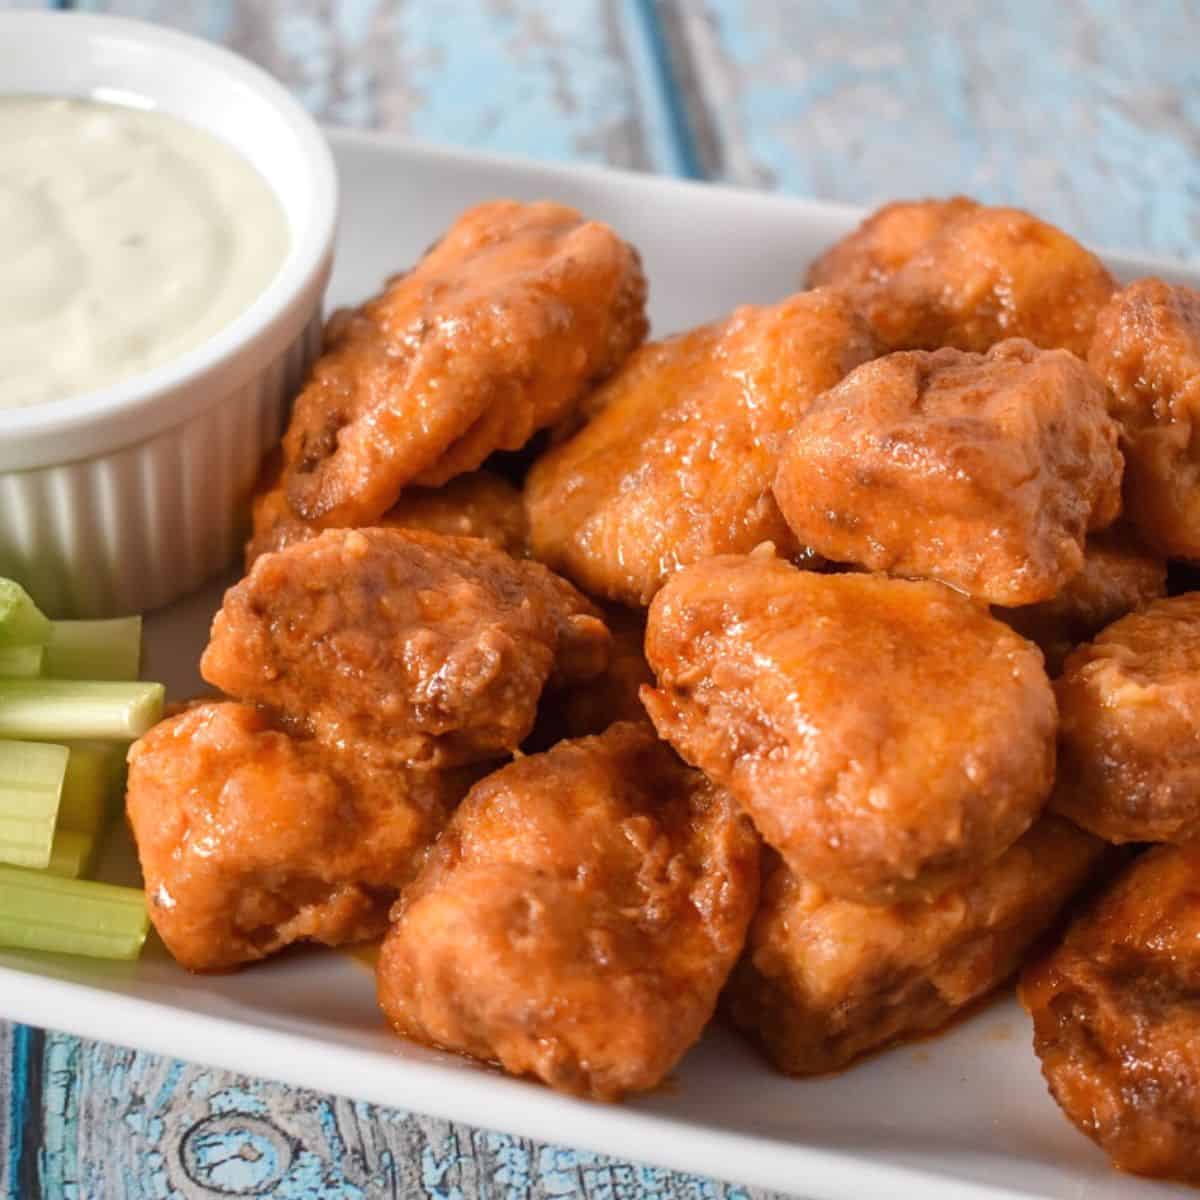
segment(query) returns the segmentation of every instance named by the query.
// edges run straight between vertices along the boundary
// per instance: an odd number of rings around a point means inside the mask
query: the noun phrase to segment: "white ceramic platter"
[[[155,942],[136,966],[106,965],[64,957],[0,954],[0,1016],[523,1135],[824,1200],[978,1200],[1020,1196],[1107,1200],[1162,1197],[1175,1189],[1113,1174],[1100,1153],[1066,1122],[1048,1096],[1031,1049],[1028,1022],[1010,998],[996,1003],[943,1037],[890,1051],[836,1078],[799,1082],[774,1074],[740,1039],[716,1029],[687,1057],[670,1084],[654,1095],[618,1107],[587,1103],[401,1042],[386,1031],[374,1004],[372,974],[338,953],[296,953],[232,976],[194,977],[177,968]],[[641,249],[650,281],[654,328],[660,335],[720,314],[741,302],[770,301],[793,291],[808,259],[852,224],[858,213],[802,201],[598,170],[537,165],[421,148],[368,137],[333,134],[345,200],[330,305],[357,302],[418,255],[462,207],[495,196],[562,200],[612,224]],[[213,588],[149,620],[147,677],[165,679],[176,698],[198,691],[195,668],[221,589]],[[1200,285],[1198,274],[1126,258],[1113,261],[1123,275],[1155,270]],[[105,875],[118,880],[130,867],[114,854]]]

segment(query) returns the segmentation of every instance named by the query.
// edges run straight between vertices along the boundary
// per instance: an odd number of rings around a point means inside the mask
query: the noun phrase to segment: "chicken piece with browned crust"
[[[865,1053],[939,1029],[965,1008],[1009,979],[1037,940],[1055,923],[1064,906],[1105,860],[1106,845],[1057,817],[1044,817],[980,875],[930,901],[871,907],[830,896],[817,885],[800,880],[774,855],[764,877],[762,903],[751,927],[746,950],[727,987],[724,1005],[735,1025],[752,1037],[781,1071],[796,1075],[820,1074],[843,1068]]]
[[[885,206],[822,256],[810,269],[809,283],[843,287],[860,308],[882,346],[890,350],[935,349],[946,346],[980,352],[1005,339],[1020,336],[1046,349],[1061,348],[1085,356],[1098,313],[1117,287],[1115,280],[1095,256],[1059,229],[1019,209],[984,206],[958,196],[950,200],[903,202]]]
[[[678,573],[659,593],[650,609],[645,653],[659,683],[641,694],[654,726],[685,758],[735,794],[765,839],[797,875],[841,897],[872,905],[930,897],[977,875],[1024,833],[1043,808],[1054,778],[1056,715],[1054,696],[1038,650],[971,600],[940,585],[861,574],[821,575],[803,571],[767,554],[716,557]]]
[[[192,970],[220,970],[259,960],[295,942],[308,941],[337,946],[376,936],[386,927],[387,910],[480,770],[435,771],[370,765],[355,750],[339,751],[287,730],[261,709],[227,702],[200,702],[151,729],[130,751],[127,811],[145,880],[148,909],[157,931],[176,960]]]
[[[1069,930],[1061,946],[1024,972],[1020,997],[1033,1018],[1035,1048],[1052,1095],[1078,1129],[1099,1145],[1120,1170],[1200,1185],[1200,937],[1200,846],[1158,847],[1139,857]]]
[[[362,745],[397,762],[446,766],[501,756],[517,747],[531,730],[542,689],[551,677],[562,682],[593,677],[608,664],[610,637],[597,610],[572,587],[538,563],[519,561],[484,541],[411,530],[369,528],[330,531],[259,559],[248,576],[228,591],[200,665],[204,679],[232,696],[284,712],[330,744]]]
[[[908,576],[935,578],[992,603],[1013,606],[1052,599],[1082,567],[1085,536],[1112,523],[1120,512],[1122,463],[1116,424],[1107,416],[1105,387],[1083,362],[1067,352],[1039,350],[1029,342],[1013,340],[980,355],[950,349],[892,354],[860,367],[811,406],[782,453],[774,489],[780,507],[797,539],[829,558]]]
[[[337,322],[296,404],[284,442],[283,492],[290,510],[304,521],[330,527],[372,524],[389,509],[408,485],[436,486],[480,466],[494,450],[517,450],[538,430],[567,418],[585,391],[612,373],[646,335],[645,281],[637,253],[608,227],[559,204],[498,201],[467,209],[413,269],[393,279],[381,294]]]
[[[379,1000],[388,1020],[403,1036],[500,1064],[513,1075],[533,1075],[558,1090],[608,1100],[656,1087],[701,1034],[740,950],[757,900],[759,844],[729,795],[680,762],[647,725],[616,724],[600,737],[563,742],[547,753],[520,759],[476,785],[458,810],[419,875],[397,904],[378,965]]]
[[[384,528],[422,529],[452,536],[482,538],[518,558],[526,554],[526,523],[521,493],[506,480],[484,469],[457,476],[439,488],[406,487],[392,508],[372,524]],[[252,506],[253,534],[245,549],[245,567],[248,572],[258,556],[316,536],[321,528],[298,519],[288,507],[278,477],[278,468],[268,468]]]
[[[1058,811],[1111,842],[1186,842],[1200,837],[1200,591],[1155,602],[1119,620],[1069,656],[1056,688],[1061,715],[1059,781],[1054,802]]]
[[[1051,677],[1059,675],[1068,653],[1118,619],[1165,595],[1167,584],[1167,564],[1147,549],[1124,523],[1088,537],[1081,571],[1070,579],[1052,599],[1023,607],[1009,608],[997,606],[993,614],[1042,648]]]
[[[1135,281],[1116,295],[1100,314],[1087,360],[1111,390],[1111,411],[1121,427],[1122,445],[1127,460],[1126,507],[1143,540],[1166,556],[1200,560],[1200,291],[1150,278]]]
[[[587,405],[596,414],[572,439],[548,452],[530,471],[525,487],[532,553],[591,593],[633,606],[645,605],[674,570],[715,554],[747,551],[769,539],[786,555],[800,550],[770,492],[781,445],[817,395],[874,354],[874,345],[848,301],[835,293],[819,291],[797,295],[771,307],[742,307],[726,319],[642,348]]]

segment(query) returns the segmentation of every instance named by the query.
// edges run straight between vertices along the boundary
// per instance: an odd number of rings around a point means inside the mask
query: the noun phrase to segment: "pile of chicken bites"
[[[1093,254],[1032,215],[958,199],[887,205],[810,267],[806,291],[649,343],[640,257],[609,228],[555,203],[491,202],[465,212],[416,265],[356,311],[337,314],[257,496],[245,578],[228,592],[200,666],[227,698],[185,705],[132,748],[128,808],[160,937],[191,970],[233,969],[305,940],[335,946],[382,936],[377,993],[388,1022],[407,1038],[485,1060],[575,1094],[610,1100],[658,1086],[717,1012],[791,1075],[831,1072],[878,1048],[933,1030],[1025,968],[1022,989],[1051,1091],[1073,1121],[1126,1169],[1200,1181],[1200,848],[1200,682],[1200,593],[1168,595],[1168,560],[1200,560],[1200,294],[1150,278],[1121,289]]]

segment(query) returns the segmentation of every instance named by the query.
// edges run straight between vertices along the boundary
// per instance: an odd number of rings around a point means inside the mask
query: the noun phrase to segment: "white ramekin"
[[[0,94],[47,94],[90,97],[150,106],[202,127],[234,147],[256,166],[276,193],[289,225],[290,249],[274,281],[240,317],[200,347],[163,366],[112,386],[50,404],[0,411],[0,575],[20,579],[52,616],[94,616],[143,611],[164,605],[227,567],[239,552],[247,502],[262,456],[278,441],[288,402],[319,345],[321,300],[330,270],[336,222],[337,186],[332,156],[318,127],[284,89],[259,69],[219,47],[141,22],[72,13],[0,13]]]

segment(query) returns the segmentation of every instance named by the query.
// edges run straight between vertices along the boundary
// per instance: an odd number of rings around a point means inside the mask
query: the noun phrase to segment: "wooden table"
[[[337,124],[383,127],[412,136],[551,158],[586,160],[867,204],[896,196],[968,192],[990,201],[1022,203],[1095,245],[1193,258],[1200,223],[1200,11],[1183,4],[1104,0],[971,0],[954,4],[898,0],[333,0],[86,0],[76,5],[162,21],[229,44],[277,74],[322,119]],[[443,1200],[499,1196],[524,1198],[743,1197],[745,1190],[40,1031],[0,1025],[0,1182],[11,1196],[102,1200],[267,1195],[293,1200],[422,1196]]]

